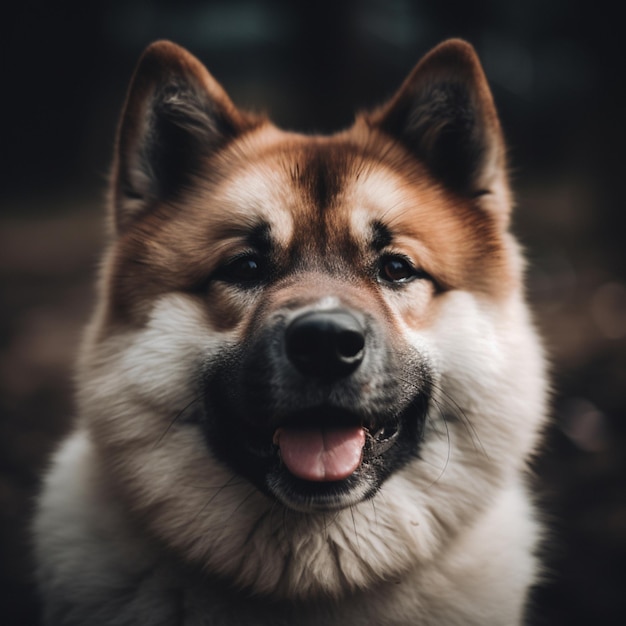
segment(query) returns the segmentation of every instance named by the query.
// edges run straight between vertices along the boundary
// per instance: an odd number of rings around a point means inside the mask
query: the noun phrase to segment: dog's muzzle
[[[412,354],[392,344],[384,326],[363,310],[341,307],[325,309],[307,307],[277,311],[249,329],[249,338],[223,359],[215,362],[206,377],[205,409],[207,442],[220,459],[263,491],[290,508],[302,511],[327,511],[346,507],[373,496],[384,481],[418,453],[429,393],[425,368]]]

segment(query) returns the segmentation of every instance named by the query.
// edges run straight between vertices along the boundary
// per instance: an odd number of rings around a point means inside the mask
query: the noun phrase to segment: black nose
[[[358,368],[364,357],[365,345],[365,332],[359,320],[349,312],[340,310],[312,311],[301,314],[290,323],[286,330],[286,349],[288,358],[302,374],[313,377],[329,379],[335,379],[347,376]]]

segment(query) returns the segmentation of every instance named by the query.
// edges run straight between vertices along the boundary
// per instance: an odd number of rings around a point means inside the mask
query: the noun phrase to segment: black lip
[[[266,488],[268,495],[288,508],[302,512],[329,512],[343,509],[374,496],[378,488],[376,484],[358,475],[359,471],[344,480],[335,482],[308,482],[295,477],[286,471],[268,473]]]

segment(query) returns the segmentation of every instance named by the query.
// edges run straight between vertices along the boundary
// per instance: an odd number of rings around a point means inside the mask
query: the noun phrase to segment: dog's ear
[[[161,201],[171,199],[183,188],[203,157],[209,156],[235,137],[257,125],[260,120],[238,110],[223,90],[198,59],[182,48],[168,41],[158,41],[148,47],[140,59],[132,79],[118,129],[116,151],[113,170],[113,197],[115,226],[121,231],[138,215]]]
[[[461,40],[449,40],[436,47],[421,60],[392,99],[384,107],[365,117],[368,124],[379,128],[399,140],[428,167],[434,176],[456,192],[473,197],[489,192],[505,175],[505,150],[497,114],[489,86],[473,46]]]

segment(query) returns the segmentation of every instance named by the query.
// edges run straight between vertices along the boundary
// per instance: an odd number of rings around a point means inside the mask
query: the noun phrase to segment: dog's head
[[[308,137],[279,131],[265,119],[239,111],[196,58],[171,43],[159,42],[147,49],[136,70],[119,129],[112,193],[115,235],[103,274],[102,301],[82,355],[80,405],[103,461],[126,502],[158,537],[210,570],[259,591],[306,594],[363,586],[373,579],[396,575],[417,559],[432,559],[448,535],[483,507],[494,487],[523,465],[534,444],[542,411],[541,360],[521,297],[521,265],[516,246],[507,231],[510,203],[501,130],[487,83],[471,46],[450,40],[425,57],[388,104],[358,118],[351,129],[330,137]]]

